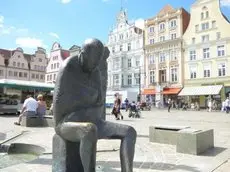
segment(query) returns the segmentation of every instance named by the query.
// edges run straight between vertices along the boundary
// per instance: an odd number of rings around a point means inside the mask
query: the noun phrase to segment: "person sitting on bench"
[[[22,117],[25,116],[35,116],[37,114],[38,102],[30,95],[28,95],[26,100],[24,102],[22,110],[20,116],[19,114],[19,118],[18,122],[13,123],[16,125],[21,125]]]

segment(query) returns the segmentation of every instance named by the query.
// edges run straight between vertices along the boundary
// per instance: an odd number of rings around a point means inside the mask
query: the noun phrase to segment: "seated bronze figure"
[[[95,172],[96,160],[96,155],[97,139],[121,139],[120,151],[121,172],[132,172],[136,138],[136,132],[133,127],[116,123],[105,121],[105,103],[107,80],[107,59],[109,56],[109,49],[103,45],[102,42],[96,39],[87,39],[83,45],[79,55],[67,58],[62,65],[60,69],[57,77],[53,100],[53,109],[55,124],[55,128],[56,134],[53,140],[53,172]],[[68,158],[72,156],[74,157],[78,156],[78,158]],[[60,144],[60,140],[64,140],[64,142]]]

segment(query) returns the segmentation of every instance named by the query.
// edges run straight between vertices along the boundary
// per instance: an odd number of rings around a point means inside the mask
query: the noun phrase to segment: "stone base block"
[[[84,172],[83,165],[82,167],[81,159],[79,153],[79,151],[80,143],[66,141],[56,134],[55,134],[53,138],[53,157],[52,172]]]
[[[165,144],[169,144],[176,145],[177,141],[178,131],[183,130],[181,129],[190,128],[187,126],[167,126],[162,125],[158,126],[150,126],[149,129],[149,138],[150,142],[153,142]]]
[[[49,116],[45,116],[42,118],[40,118],[36,116],[26,117],[27,116],[23,117],[22,116],[21,126],[30,127],[54,127],[54,122],[53,117]]]
[[[179,131],[179,134],[177,138],[177,147],[176,145],[177,152],[182,153],[196,155],[200,154],[206,151],[207,149],[215,147],[214,146],[214,133],[213,129],[205,130],[183,129],[185,130],[183,130]]]

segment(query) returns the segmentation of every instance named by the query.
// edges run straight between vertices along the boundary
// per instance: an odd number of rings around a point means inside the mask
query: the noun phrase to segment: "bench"
[[[41,118],[37,116],[24,116],[22,117],[21,126],[30,127],[54,127],[54,123],[53,116],[45,116],[42,118]]]
[[[181,129],[189,128],[189,126],[172,126],[164,125],[161,125],[157,126],[150,126],[149,129],[149,138],[150,142],[154,142],[164,144],[168,144],[175,145],[177,143],[177,139],[178,131],[183,130]]]
[[[214,131],[213,129],[203,130],[189,129],[185,129],[180,131],[177,139],[177,144],[176,148],[178,153],[190,154],[194,155],[198,155],[204,152],[209,149],[214,147]]]

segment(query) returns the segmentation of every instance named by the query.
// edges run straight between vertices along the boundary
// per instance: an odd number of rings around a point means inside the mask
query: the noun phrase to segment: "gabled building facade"
[[[131,24],[128,21],[127,13],[122,9],[118,14],[116,20],[115,27],[109,32],[107,45],[110,51],[110,55],[108,59],[108,91],[128,91],[135,92],[138,94],[144,85],[144,56],[143,43],[144,33],[143,28],[135,26],[135,23]],[[143,21],[143,27],[144,25],[144,19]]]
[[[146,87],[142,93],[146,95],[151,95],[153,101],[161,101],[162,104],[164,96],[166,101],[168,97],[176,96],[183,87],[183,68],[184,70],[183,62],[184,64],[183,48],[182,44],[183,42],[182,37],[188,26],[190,18],[190,14],[186,10],[182,8],[176,9],[169,5],[166,5],[156,16],[145,21],[145,64],[146,78],[145,83]]]
[[[184,80],[185,87],[180,94],[182,96],[188,96],[189,92],[194,94],[192,95],[190,101],[193,102],[198,102],[202,106],[207,106],[207,99],[211,98],[217,101],[220,106],[221,103],[230,92],[230,28],[230,24],[226,17],[222,13],[220,8],[220,4],[219,0],[197,0],[191,7],[191,19],[188,27],[183,37],[184,41],[184,54],[185,58],[184,63],[184,76],[185,82]],[[209,87],[212,86],[212,92],[206,93],[207,88],[211,88]]]
[[[52,47],[50,54],[50,56],[48,64],[46,69],[46,73],[45,82],[48,83],[55,83],[56,78],[60,67],[64,60],[70,56],[70,51],[68,50],[62,49],[62,48],[59,43],[55,42]]]

